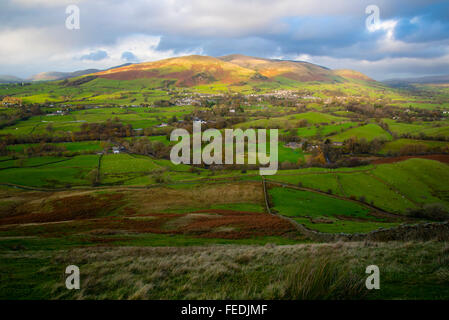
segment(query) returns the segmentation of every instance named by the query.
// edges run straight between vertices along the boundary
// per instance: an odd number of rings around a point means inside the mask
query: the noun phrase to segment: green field
[[[68,115],[49,115],[33,116],[26,120],[21,121],[18,123],[0,130],[0,136],[9,134],[16,136],[24,136],[32,134],[46,134],[50,133],[56,136],[64,134],[68,132],[75,132],[80,131],[82,123],[101,123],[110,120],[117,119],[123,123],[132,125],[133,129],[140,129],[151,128],[163,123],[168,123],[174,116],[178,119],[182,119],[184,115],[189,114],[195,109],[190,106],[181,106],[177,107],[157,108],[129,107],[104,107],[90,108],[82,110],[71,110]],[[51,109],[52,112],[56,112],[57,107]],[[51,126],[51,131],[48,130]]]
[[[36,164],[42,162],[46,159],[40,158],[32,158],[25,160],[25,167],[5,169],[0,170],[0,180],[4,183],[14,184],[23,186],[56,188],[76,186],[89,185],[92,178],[92,171],[96,169],[98,165],[99,156],[95,155],[86,155],[73,158],[59,158],[49,159],[44,163]],[[32,162],[33,166],[28,165]]]
[[[375,124],[367,124],[367,125],[351,129],[335,135],[329,137],[332,141],[343,142],[351,138],[356,137],[359,139],[363,138],[369,141],[374,139],[385,140],[391,140],[392,138],[390,134],[384,130],[379,126]]]
[[[269,179],[294,185],[332,193],[344,197],[358,199],[363,197],[366,202],[390,212],[403,213],[409,208],[413,208],[420,204],[440,202],[448,204],[447,199],[448,186],[441,182],[448,178],[448,165],[436,161],[421,159],[412,159],[394,164],[385,164],[374,167],[364,167],[353,169],[348,168],[344,169],[309,171],[303,169],[297,170],[282,171]]]
[[[94,152],[102,150],[101,145],[99,141],[87,141],[83,142],[78,142],[56,143],[50,144],[57,147],[62,147],[64,150],[72,152]],[[19,153],[23,153],[28,148],[37,146],[40,144],[17,144],[8,146],[8,150]]]
[[[398,139],[393,141],[387,142],[379,152],[383,154],[392,153],[400,153],[405,147],[410,146],[419,146],[424,148],[429,151],[436,149],[437,150],[441,150],[449,146],[449,142],[437,141],[422,140],[408,139]]]
[[[273,207],[279,214],[291,217],[296,221],[314,230],[333,233],[338,232],[350,233],[367,232],[384,227],[391,227],[397,225],[396,223],[387,223],[380,219],[369,214],[370,210],[356,203],[335,198],[316,193],[285,188],[276,187],[269,190],[269,193],[272,198],[273,203]]]
[[[439,121],[429,122],[419,121],[412,123],[405,123],[396,121],[389,119],[384,119],[384,122],[388,124],[391,131],[400,135],[407,134],[418,137],[422,134],[432,137],[436,137],[441,136],[445,137],[449,136],[449,121]]]
[[[302,138],[315,137],[315,136],[320,137],[324,137],[336,134],[355,127],[358,124],[354,122],[344,122],[344,123],[332,125],[317,125],[308,127],[300,128],[298,130],[298,136]]]
[[[235,126],[237,128],[245,129],[252,128],[279,128],[283,129],[287,127],[294,127],[298,124],[300,120],[307,120],[308,123],[313,124],[321,124],[338,122],[342,122],[348,119],[341,117],[337,117],[329,114],[314,112],[307,112],[288,116],[280,116],[267,119],[262,119],[254,120],[242,123]]]

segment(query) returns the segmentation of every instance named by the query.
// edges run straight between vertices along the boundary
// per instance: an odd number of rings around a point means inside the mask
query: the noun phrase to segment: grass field
[[[213,173],[201,169],[191,173],[190,167],[186,165],[177,166],[166,160],[126,154],[103,155],[99,164],[100,155],[83,155],[72,157],[39,157],[0,161],[0,178],[3,183],[32,187],[61,188],[79,186],[90,186],[98,175],[97,185],[119,185],[140,186],[157,185],[161,183],[196,183],[233,178],[239,180],[256,179],[257,172],[242,173],[236,170],[220,170]],[[431,203],[442,203],[449,206],[449,189],[442,181],[449,179],[447,165],[436,161],[423,159],[411,159],[402,162],[354,168],[323,169],[317,168],[290,170],[280,170],[276,175],[268,178],[271,180],[290,184],[337,195],[344,198],[360,200],[389,212],[404,214],[407,209]],[[280,148],[280,159],[294,163],[303,158],[303,153],[287,148]]]
[[[323,232],[328,232],[333,233],[337,232],[352,233],[359,233],[368,232],[376,229],[395,226],[399,223],[389,223],[384,219],[371,215],[371,210],[357,203],[307,191],[303,191],[279,187],[274,187],[269,191],[273,204],[273,209],[282,215],[288,216],[311,229]]]
[[[447,186],[441,182],[447,178],[447,164],[425,159],[411,159],[397,163],[355,168],[340,168],[332,170],[319,169],[309,170],[305,169],[282,171],[269,179],[290,184],[327,192],[348,198],[363,199],[367,203],[372,204],[389,212],[403,213],[409,208],[413,208],[420,204],[440,202],[447,204]]]
[[[370,141],[376,138],[382,140],[391,140],[392,138],[390,134],[384,130],[379,126],[375,124],[367,124],[367,125],[351,129],[335,135],[328,137],[333,141],[342,142],[353,137],[362,138],[367,139],[365,140]]]
[[[102,149],[99,141],[85,141],[81,142],[77,142],[57,143],[50,144],[58,147],[62,147],[64,150],[72,152],[90,152],[101,151]],[[28,148],[37,146],[40,144],[16,144],[8,146],[8,150],[15,152],[22,153]]]
[[[343,122],[345,123],[330,125],[319,125],[301,128],[298,129],[298,136],[302,138],[315,137],[325,137],[331,135],[338,134],[353,127],[357,126],[357,123],[353,122]]]
[[[49,82],[39,82],[26,87],[16,86],[0,86],[0,94],[16,95],[22,97],[23,101],[29,103],[44,103],[46,102],[80,104],[95,104],[99,105],[110,104],[133,104],[150,103],[156,100],[168,99],[167,92],[157,88],[163,86],[162,80],[152,79],[139,79],[127,81],[122,81],[98,78],[94,80],[79,86],[63,86],[59,85],[59,81]]]
[[[393,153],[399,153],[404,147],[412,145],[417,146],[423,146],[430,150],[437,148],[445,148],[449,147],[449,142],[437,141],[422,140],[408,139],[398,139],[396,140],[387,142],[380,151],[381,154]]]
[[[125,124],[131,124],[134,129],[143,129],[153,127],[164,122],[169,122],[174,116],[178,119],[182,119],[184,115],[189,114],[195,109],[191,106],[176,106],[164,108],[124,107],[102,107],[90,108],[82,110],[74,110],[66,115],[49,115],[33,116],[16,124],[0,129],[0,136],[9,134],[15,136],[24,136],[32,134],[38,134],[49,133],[48,128],[51,125],[51,134],[57,136],[71,131],[74,132],[80,131],[80,128],[83,123],[101,123],[111,119],[118,119]],[[49,109],[50,113],[60,109],[56,107]]]
[[[424,134],[428,136],[433,137],[441,136],[445,137],[449,136],[449,121],[439,121],[429,122],[419,121],[412,123],[404,123],[389,119],[384,119],[384,122],[388,124],[391,131],[400,135],[403,134],[409,134],[413,136],[419,136],[420,134]]]
[[[234,127],[243,129],[254,128],[279,128],[283,129],[287,127],[295,127],[297,123],[301,120],[307,120],[308,123],[313,124],[329,124],[335,122],[343,122],[347,120],[346,118],[334,116],[329,114],[324,113],[312,112],[308,112],[291,115],[274,117],[267,119],[263,119],[253,120],[239,124]]]
[[[38,158],[30,158],[25,160],[25,166],[0,170],[0,178],[3,183],[17,184],[23,186],[56,188],[63,187],[89,185],[91,179],[90,174],[98,165],[99,156],[95,155],[86,155],[73,158],[56,158],[46,159],[46,157]],[[14,160],[13,165],[17,166],[17,160]]]

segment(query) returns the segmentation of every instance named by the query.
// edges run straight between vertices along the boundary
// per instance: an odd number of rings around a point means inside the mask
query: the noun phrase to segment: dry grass
[[[95,243],[108,243],[119,242],[119,238],[112,239],[101,235],[91,238],[92,231],[103,230],[107,233],[125,232],[135,234],[158,234],[185,235],[198,238],[219,239],[246,239],[254,237],[279,236],[291,238],[299,236],[292,224],[278,217],[262,213],[227,210],[207,209],[197,210],[201,208],[209,208],[214,205],[240,203],[263,203],[263,192],[259,183],[225,183],[223,184],[198,186],[190,189],[172,189],[166,188],[144,189],[131,189],[123,188],[99,190],[45,193],[24,192],[16,194],[14,199],[2,207],[5,212],[0,215],[0,230],[14,232],[14,235],[34,235],[33,230],[28,234],[24,227],[41,226],[34,231],[45,237],[78,236],[89,234],[89,240]],[[65,222],[63,226],[57,222]]]
[[[226,183],[215,185],[206,185],[185,189],[176,190],[178,189],[161,188],[145,190],[140,190],[129,195],[130,203],[134,206],[138,213],[159,212],[167,209],[191,207],[206,207],[210,205],[237,203],[263,203],[263,194],[262,189],[259,183]]]
[[[419,292],[422,283],[441,285],[448,280],[449,268],[447,263],[449,256],[447,244],[434,242],[424,243],[392,243],[384,244],[365,242],[367,243],[346,243],[281,246],[226,246],[167,248],[128,248],[106,249],[97,248],[81,249],[59,254],[53,261],[58,264],[75,264],[80,266],[82,277],[81,290],[75,293],[64,290],[63,283],[53,286],[52,295],[56,298],[95,299],[351,299],[362,299],[373,295],[364,286],[366,265],[377,264],[381,270],[381,287],[387,287],[389,280],[396,284],[401,279],[400,287],[409,281],[401,277],[410,275],[414,285],[400,294],[413,294],[413,290]],[[436,272],[428,273],[430,269]]]
[[[14,209],[14,213],[0,218],[0,225],[19,224],[40,223],[88,219],[96,217],[100,215],[109,213],[124,204],[122,203],[123,195],[118,193],[105,194],[99,196],[87,195],[76,195],[57,198],[47,202],[43,207],[41,202],[37,203],[26,203],[19,206]]]

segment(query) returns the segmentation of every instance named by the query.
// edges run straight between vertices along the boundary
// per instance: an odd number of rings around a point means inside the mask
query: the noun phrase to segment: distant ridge
[[[58,72],[54,71],[50,72],[44,72],[34,75],[29,79],[27,80],[34,81],[47,81],[62,80],[70,78],[77,77],[94,73],[101,71],[97,69],[86,69],[88,70],[83,70],[72,72]]]
[[[82,70],[71,72],[59,72],[55,71],[49,72],[44,72],[34,75],[29,79],[27,80],[32,81],[48,81],[63,80],[71,78],[78,77],[91,74],[100,72],[102,71],[114,69],[128,66],[133,64],[131,63],[126,63],[121,65],[112,67],[104,70],[96,69],[90,69]]]
[[[24,80],[18,77],[17,77],[10,75],[0,75],[0,83],[16,83],[23,82]]]
[[[384,83],[391,86],[405,86],[413,84],[444,84],[449,83],[449,75],[441,75],[439,76],[430,76],[411,78],[394,79],[390,79],[382,81]]]

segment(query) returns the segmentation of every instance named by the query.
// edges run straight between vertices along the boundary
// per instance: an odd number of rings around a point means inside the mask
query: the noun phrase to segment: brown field
[[[207,209],[212,205],[235,203],[263,203],[263,194],[260,184],[254,183],[219,184],[217,185],[207,185],[194,188],[181,190],[165,188],[143,189],[118,189],[95,191],[56,192],[52,193],[38,192],[19,192],[10,197],[0,193],[0,201],[8,204],[0,206],[0,226],[2,230],[37,226],[41,227],[40,232],[48,236],[57,236],[62,227],[69,234],[87,233],[92,234],[144,233],[167,234],[181,234],[206,238],[240,239],[258,236],[281,236],[295,231],[294,226],[282,219],[265,213],[228,210]]]
[[[263,203],[264,199],[263,194],[263,190],[260,183],[227,183],[216,185],[204,185],[196,188],[179,190],[166,188],[151,189],[143,191],[133,191],[129,193],[130,205],[137,213],[143,214],[149,212],[159,212],[168,209],[180,208],[179,209],[192,207],[196,208],[214,205],[234,203]]]
[[[148,233],[174,235],[186,235],[203,238],[242,239],[261,236],[288,236],[295,233],[295,228],[288,222],[278,217],[264,213],[242,212],[227,210],[214,210],[214,214],[182,213],[183,214],[155,213],[145,216],[130,216],[91,218],[72,220],[48,222],[30,222],[25,216],[22,221],[18,216],[16,220],[3,220],[2,223],[16,222],[14,225],[8,224],[0,225],[0,231],[13,230],[17,233],[27,234],[31,232],[35,234],[33,227],[39,227],[37,234],[47,237],[57,237],[63,235],[88,235],[91,242],[104,242],[103,240],[119,241],[120,238],[106,239],[102,236],[126,234],[143,234]]]

